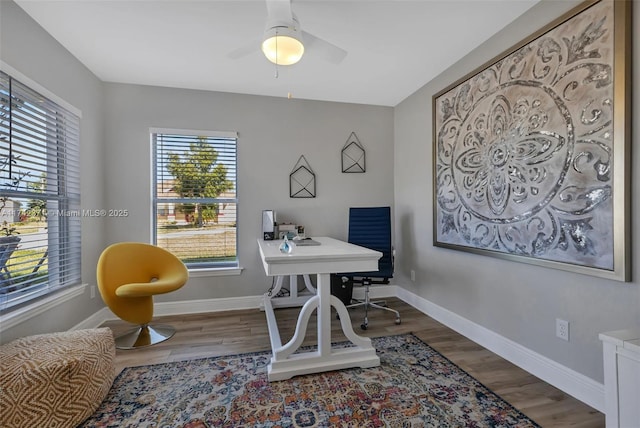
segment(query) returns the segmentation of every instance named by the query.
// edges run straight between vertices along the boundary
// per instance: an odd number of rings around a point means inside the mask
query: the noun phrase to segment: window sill
[[[75,286],[67,287],[40,300],[15,309],[11,309],[5,314],[0,314],[0,332],[7,330],[17,325],[43,313],[51,309],[84,293],[87,286],[87,283]]]
[[[236,276],[241,274],[244,268],[240,267],[234,267],[230,268],[219,268],[197,269],[189,269],[189,276],[192,278],[206,277],[223,276]]]

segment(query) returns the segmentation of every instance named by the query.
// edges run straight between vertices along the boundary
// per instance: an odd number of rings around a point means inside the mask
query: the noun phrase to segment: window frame
[[[238,246],[238,214],[239,210],[238,193],[238,133],[234,131],[201,130],[172,128],[158,128],[154,127],[149,129],[151,148],[151,185],[151,242],[157,246],[158,234],[158,204],[163,203],[184,203],[185,201],[197,199],[201,203],[234,203],[236,208],[236,222],[235,233],[236,237],[235,250],[235,261],[219,262],[207,262],[185,263],[192,277],[241,274],[242,269],[240,265]],[[170,198],[162,199],[157,197],[158,187],[157,165],[158,159],[157,136],[162,134],[189,137],[206,137],[216,139],[235,140],[235,198]]]
[[[33,111],[40,104],[44,105],[47,123],[53,116],[57,132],[51,133],[48,125],[44,133],[30,133],[28,138],[43,137],[45,153],[40,159],[46,166],[45,171],[51,180],[43,190],[35,191],[5,188],[1,186],[3,196],[18,199],[39,199],[47,201],[47,211],[53,206],[51,218],[47,218],[46,234],[42,240],[46,240],[45,253],[47,260],[47,275],[45,281],[38,281],[34,278],[24,279],[24,293],[0,300],[0,313],[4,319],[9,314],[26,310],[41,304],[64,290],[72,291],[82,283],[82,243],[80,159],[82,112],[58,96],[4,62],[0,61],[0,71],[8,84],[9,103],[13,106],[14,98],[34,104],[28,111]],[[18,164],[17,169],[26,170],[29,174],[42,171],[35,167],[27,168],[23,165]],[[11,130],[14,126],[15,120],[10,116],[6,121]],[[12,150],[7,149],[9,162],[14,157]],[[24,140],[18,139],[16,145],[25,147]],[[13,135],[9,130],[8,139],[13,145]],[[12,92],[13,85],[17,85],[17,96]],[[32,99],[26,95],[33,95]]]

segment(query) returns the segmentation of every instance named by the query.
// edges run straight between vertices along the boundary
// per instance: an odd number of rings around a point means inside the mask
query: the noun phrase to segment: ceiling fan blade
[[[289,23],[293,21],[293,15],[291,7],[291,0],[266,0],[267,11],[269,20],[283,21],[284,22]]]
[[[338,64],[343,61],[347,54],[347,51],[327,41],[302,30],[305,47],[309,47],[309,50],[322,57],[326,60],[334,64]]]
[[[255,40],[250,43],[240,47],[228,53],[227,57],[231,59],[238,59],[249,55],[260,50],[261,40]]]

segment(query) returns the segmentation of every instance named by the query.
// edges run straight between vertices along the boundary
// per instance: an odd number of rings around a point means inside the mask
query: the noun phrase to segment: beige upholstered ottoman
[[[0,426],[13,428],[26,427],[75,427],[94,412],[107,394],[115,377],[115,347],[112,332],[108,327],[31,336],[15,340],[0,347]]]

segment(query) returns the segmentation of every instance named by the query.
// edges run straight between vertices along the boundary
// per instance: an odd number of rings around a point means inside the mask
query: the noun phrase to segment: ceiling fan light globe
[[[301,41],[293,37],[285,35],[277,35],[266,38],[262,44],[262,50],[267,59],[273,63],[279,65],[292,65],[300,61],[304,53],[304,46]]]

